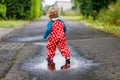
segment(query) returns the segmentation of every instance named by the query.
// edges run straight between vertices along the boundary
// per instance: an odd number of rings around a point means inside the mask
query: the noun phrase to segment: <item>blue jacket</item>
[[[52,28],[52,25],[53,21],[52,20],[48,20],[50,21],[48,22],[46,30],[44,34],[43,33],[43,38],[46,39],[51,32]],[[64,32],[66,32],[67,28],[65,24],[62,20],[59,19],[60,21],[64,23]]]

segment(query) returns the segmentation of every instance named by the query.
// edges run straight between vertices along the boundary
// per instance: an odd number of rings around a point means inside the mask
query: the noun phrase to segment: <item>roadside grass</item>
[[[26,24],[30,21],[20,20],[5,20],[7,21],[3,20],[0,20],[0,28],[19,28],[24,27],[22,26]]]
[[[120,37],[120,26],[118,26],[111,24],[105,23],[98,20],[94,21],[90,18],[88,19],[83,19],[83,17],[81,16],[64,16],[64,17],[69,19],[75,21],[83,22],[90,27],[93,28],[100,30],[113,35],[119,37]]]

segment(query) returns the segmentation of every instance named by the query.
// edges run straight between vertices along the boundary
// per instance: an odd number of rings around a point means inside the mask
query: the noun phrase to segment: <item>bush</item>
[[[31,16],[30,15],[31,1],[29,0],[5,0],[5,4],[7,9],[6,14],[7,18],[10,19],[29,19]]]
[[[0,17],[1,19],[5,19],[6,17],[6,6],[2,4],[0,4]]]
[[[31,2],[31,15],[33,19],[35,19],[41,16],[41,11],[40,13],[41,7],[41,0],[31,0],[32,4]]]
[[[119,7],[120,3],[120,0],[118,0],[116,3],[109,6],[109,9],[105,9],[100,12],[99,16],[99,20],[102,21],[103,21],[110,24],[120,25],[120,5]]]
[[[6,15],[8,19],[28,19],[26,20],[31,19],[35,19],[39,17],[40,17],[40,13],[41,3],[40,5],[41,0],[4,0],[5,6],[6,4],[7,12],[6,10]]]

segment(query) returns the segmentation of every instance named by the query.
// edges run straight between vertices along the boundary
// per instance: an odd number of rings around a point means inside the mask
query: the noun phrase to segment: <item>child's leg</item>
[[[46,59],[49,60],[47,59],[52,60],[55,55],[56,46],[56,42],[49,41],[49,42],[46,47],[47,49],[47,54]]]
[[[60,51],[63,57],[65,57],[66,60],[70,59],[70,51],[68,47],[67,48],[66,40],[62,40],[64,41],[60,41],[58,44],[58,48]]]

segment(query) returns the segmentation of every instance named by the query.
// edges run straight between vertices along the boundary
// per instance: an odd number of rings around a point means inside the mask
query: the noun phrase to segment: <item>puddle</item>
[[[71,51],[71,58],[70,62],[71,61],[69,65],[66,66],[66,69],[62,70],[61,67],[66,65],[66,63],[64,57],[61,56],[61,54],[57,48],[56,53],[56,54],[53,61],[49,67],[48,63],[45,58],[46,52],[45,45],[48,43],[43,42],[45,43],[41,42],[37,42],[39,43],[33,43],[33,45],[39,46],[43,46],[43,48],[41,52],[33,58],[27,61],[23,64],[22,65],[22,70],[23,70],[32,74],[37,75],[41,74],[45,74],[52,71],[54,72],[67,71],[73,71],[71,72],[75,71],[75,73],[81,71],[85,71],[91,68],[98,66],[98,64],[94,63],[94,62],[83,57],[78,54],[77,51],[75,51],[70,45],[69,47]]]
[[[8,38],[7,42],[8,41],[13,42],[31,42],[43,40],[43,39],[42,35],[37,35],[39,36],[26,37],[20,37]]]

